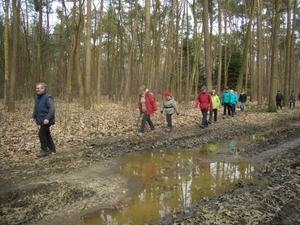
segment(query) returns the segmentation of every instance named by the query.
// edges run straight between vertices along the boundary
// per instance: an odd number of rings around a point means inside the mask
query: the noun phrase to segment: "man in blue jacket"
[[[42,157],[50,155],[52,152],[56,153],[56,147],[51,136],[50,130],[50,126],[55,124],[55,111],[54,102],[52,96],[47,93],[46,90],[46,84],[42,83],[37,83],[36,86],[36,93],[35,104],[32,116],[33,117],[29,120],[33,123],[36,120],[36,124],[40,126],[39,133],[39,137],[41,145],[41,149],[40,153],[37,154],[38,157]]]

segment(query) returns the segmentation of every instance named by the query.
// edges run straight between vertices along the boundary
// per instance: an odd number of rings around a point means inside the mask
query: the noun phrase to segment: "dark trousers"
[[[172,115],[174,114],[166,114],[166,118],[168,126],[168,127],[172,128]]]
[[[289,107],[290,109],[293,105],[293,108],[295,108],[295,101],[293,101],[289,103]]]
[[[236,108],[236,105],[234,104],[232,104],[231,107],[232,116],[234,116]]]
[[[207,118],[208,110],[209,109],[201,109],[202,115],[202,126],[207,126],[208,124]]]
[[[278,108],[279,106],[282,110],[281,101],[276,101],[276,106],[278,110]]]
[[[45,151],[56,151],[56,147],[51,136],[50,129],[50,125],[40,125],[39,133],[38,133],[41,145],[41,149]]]
[[[146,122],[150,125],[151,130],[154,130],[154,126],[150,118],[150,115],[148,115],[145,113],[143,113],[141,125],[140,130],[141,133],[144,133]]]
[[[214,122],[216,122],[217,121],[218,109],[212,109],[214,110],[210,110],[209,118],[209,122],[212,122],[212,118],[214,114]]]
[[[224,111],[223,115],[226,115],[226,110],[228,110],[228,115],[230,115],[230,110],[231,108],[230,103],[224,103]]]

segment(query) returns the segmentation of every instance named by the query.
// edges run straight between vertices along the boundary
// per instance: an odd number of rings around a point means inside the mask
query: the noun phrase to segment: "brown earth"
[[[179,104],[181,111],[180,116],[173,116],[173,132],[165,133],[165,117],[159,113],[152,116],[156,129],[152,131],[146,130],[143,136],[137,136],[139,118],[133,104],[125,107],[114,104],[104,103],[99,106],[93,106],[93,110],[85,111],[78,105],[56,102],[57,124],[52,127],[52,134],[57,145],[57,153],[43,158],[38,158],[34,155],[39,152],[38,127],[29,123],[33,103],[29,101],[19,105],[15,113],[0,112],[0,145],[1,149],[0,204],[0,224],[68,224],[83,214],[102,207],[114,207],[116,203],[129,198],[128,181],[120,175],[111,173],[120,160],[120,156],[129,152],[150,149],[162,149],[195,148],[207,143],[233,139],[244,135],[267,131],[260,140],[253,140],[242,148],[234,148],[216,155],[222,160],[251,159],[260,169],[256,175],[262,179],[269,179],[270,183],[253,185],[238,182],[233,190],[229,190],[221,195],[202,199],[190,208],[182,212],[177,212],[162,219],[154,224],[300,224],[300,197],[299,193],[300,163],[300,143],[299,139],[300,125],[300,109],[284,109],[274,113],[264,112],[264,108],[249,106],[244,113],[238,111],[235,117],[220,118],[218,123],[214,123],[205,129],[199,129],[199,124],[201,117],[198,109],[193,108],[193,103],[186,105]]]

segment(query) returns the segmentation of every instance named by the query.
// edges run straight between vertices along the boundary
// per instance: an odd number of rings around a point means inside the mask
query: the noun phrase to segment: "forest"
[[[225,86],[233,87],[239,94],[241,88],[245,88],[250,100],[260,105],[267,104],[270,111],[276,111],[275,98],[278,89],[284,94],[284,103],[288,104],[289,97],[292,90],[298,94],[300,90],[300,56],[300,6],[298,0],[152,0],[137,1],[131,0],[6,0],[1,3],[0,18],[0,97],[3,101],[3,111],[14,112],[18,101],[35,97],[34,89],[37,82],[46,82],[48,92],[56,98],[68,103],[77,102],[86,109],[90,109],[93,104],[101,104],[104,98],[113,103],[126,104],[137,100],[139,85],[146,85],[159,99],[164,91],[170,91],[179,103],[183,103],[195,99],[200,87],[205,84],[209,90],[216,89],[218,94],[221,94]]]

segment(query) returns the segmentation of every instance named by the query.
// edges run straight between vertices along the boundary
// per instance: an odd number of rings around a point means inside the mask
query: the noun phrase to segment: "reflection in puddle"
[[[156,221],[160,218],[178,209],[183,210],[188,207],[196,201],[202,198],[222,193],[224,190],[233,188],[234,184],[242,180],[246,183],[256,182],[252,175],[255,170],[254,165],[248,162],[243,162],[233,163],[213,161],[211,154],[202,150],[182,150],[159,152],[147,151],[131,153],[125,155],[126,162],[117,169],[116,173],[120,173],[128,177],[130,181],[142,180],[136,184],[140,185],[136,192],[132,194],[132,201],[127,207],[119,209],[102,209],[83,216],[77,225],[96,225],[107,224],[112,225],[141,224],[145,224]],[[211,146],[209,151],[216,151],[219,146]]]

